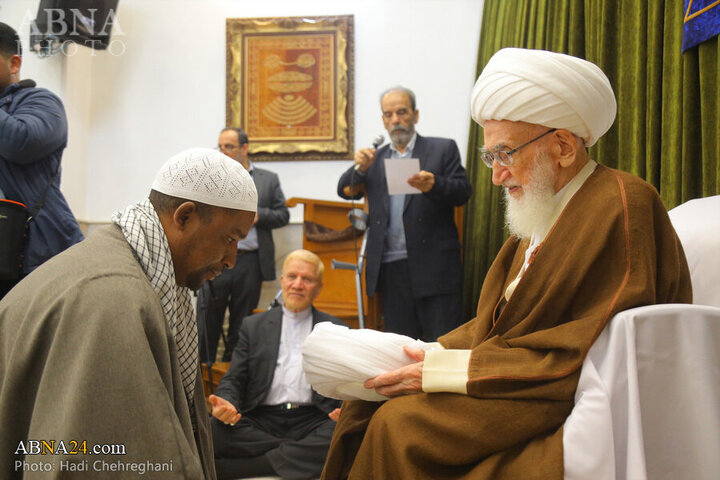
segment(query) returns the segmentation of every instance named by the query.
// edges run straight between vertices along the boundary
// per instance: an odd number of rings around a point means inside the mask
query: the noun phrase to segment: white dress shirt
[[[312,404],[312,391],[303,371],[302,346],[312,330],[312,309],[309,308],[300,312],[293,312],[283,307],[281,334],[277,361],[271,386],[263,405],[277,405],[285,403]]]

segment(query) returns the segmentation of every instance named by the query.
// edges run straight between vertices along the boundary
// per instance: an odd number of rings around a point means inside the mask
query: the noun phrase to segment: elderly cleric
[[[503,189],[507,202],[506,217],[511,233],[489,270],[482,286],[475,319],[439,338],[438,349],[426,352],[404,348],[416,362],[365,381],[365,387],[392,398],[384,403],[345,401],[334,435],[322,479],[358,478],[563,479],[562,425],[572,409],[581,366],[590,346],[615,312],[646,304],[691,302],[692,296],[688,269],[682,248],[655,188],[633,175],[601,166],[589,158],[586,147],[595,143],[611,126],[617,109],[610,83],[599,67],[587,61],[567,55],[538,50],[502,49],[491,58],[478,79],[471,95],[472,118],[484,127],[485,148],[480,157],[493,171],[492,182]]]

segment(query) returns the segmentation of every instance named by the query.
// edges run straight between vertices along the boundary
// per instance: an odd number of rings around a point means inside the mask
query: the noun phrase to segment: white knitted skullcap
[[[487,120],[499,120],[520,121],[555,128],[565,129],[584,139],[586,145],[591,146],[611,127],[616,115],[616,100],[609,80],[599,67],[588,61],[568,55],[546,51],[515,48],[504,48],[493,55],[478,78],[471,95],[471,112],[473,119],[481,125]]]
[[[200,202],[205,204],[239,210],[256,212],[258,195],[253,179],[242,164],[215,150],[202,148],[196,148],[183,151],[171,157],[160,169],[152,185],[152,189],[164,194],[188,200]]]

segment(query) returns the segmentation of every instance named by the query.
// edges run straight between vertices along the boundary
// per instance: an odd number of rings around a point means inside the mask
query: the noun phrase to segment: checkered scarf
[[[193,426],[196,430],[195,411],[193,396],[197,372],[198,346],[197,327],[194,318],[189,289],[177,286],[171,254],[168,242],[160,221],[148,198],[138,203],[127,207],[123,212],[115,212],[112,216],[112,222],[119,226],[140,263],[152,286],[160,299],[165,317],[172,332],[176,343],[178,360],[184,389],[190,410]]]

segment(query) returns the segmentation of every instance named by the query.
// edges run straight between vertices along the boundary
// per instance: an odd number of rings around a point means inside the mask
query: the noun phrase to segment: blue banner
[[[699,44],[719,34],[720,32],[720,0],[685,0],[685,10],[683,34],[682,48],[682,52]]]

